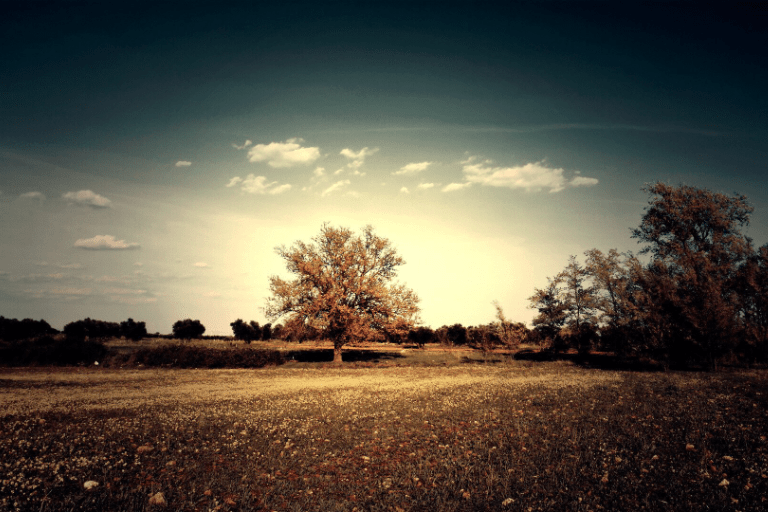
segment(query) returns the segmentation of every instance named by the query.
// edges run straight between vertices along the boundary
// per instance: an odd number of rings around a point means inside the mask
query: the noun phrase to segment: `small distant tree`
[[[273,336],[272,325],[271,323],[266,323],[262,328],[262,334],[261,338],[263,341],[267,341],[271,340]]]
[[[450,346],[451,342],[448,335],[448,331],[449,327],[447,325],[443,325],[434,332],[436,342],[440,343],[442,345],[446,346]]]
[[[419,348],[423,348],[427,343],[431,343],[434,341],[435,337],[434,331],[430,328],[425,326],[421,326],[413,330],[409,331],[408,336],[408,340],[412,343],[416,344]]]
[[[568,305],[562,300],[560,290],[560,277],[553,279],[548,279],[549,283],[547,287],[542,289],[535,289],[535,294],[528,299],[531,301],[531,307],[539,310],[539,315],[533,319],[534,328],[537,332],[540,342],[548,341],[556,351],[563,349],[560,331],[565,323],[567,317]]]
[[[250,323],[250,327],[252,331],[252,340],[257,341],[261,340],[262,338],[262,328],[258,322],[252,320]]]
[[[514,323],[507,319],[498,301],[493,302],[496,312],[497,321],[495,324],[496,335],[499,339],[500,343],[511,349],[517,347],[522,343],[526,341],[528,337],[529,331],[525,324],[520,322]]]
[[[452,345],[466,345],[469,340],[467,334],[467,328],[460,324],[454,324],[448,328],[448,338]]]
[[[120,324],[113,322],[109,322],[87,318],[85,319],[72,322],[64,326],[64,333],[68,341],[73,341],[80,342],[88,340],[93,341],[106,339],[120,336]]]
[[[147,332],[145,322],[136,322],[131,318],[129,318],[125,321],[120,323],[119,334],[127,339],[134,341],[138,341],[147,336]]]
[[[272,328],[272,339],[283,339],[284,334],[283,333],[284,330],[282,324],[278,323],[279,324],[275,324]]]
[[[572,332],[577,333],[581,332],[581,323],[585,321],[591,323],[595,308],[594,289],[588,284],[589,273],[574,256],[570,256],[566,268],[558,276],[558,280],[562,285],[562,301],[566,305],[568,313],[566,320]]]
[[[188,319],[180,320],[174,323],[172,327],[173,336],[174,338],[191,340],[191,339],[200,338],[206,330],[205,326],[198,320]]]
[[[477,348],[481,349],[486,356],[489,353],[497,346],[501,343],[501,342],[496,325],[490,324],[467,328],[467,337],[469,342]]]
[[[241,340],[248,344],[254,339],[254,333],[252,327],[241,319],[238,319],[230,324],[232,328],[235,339]]]

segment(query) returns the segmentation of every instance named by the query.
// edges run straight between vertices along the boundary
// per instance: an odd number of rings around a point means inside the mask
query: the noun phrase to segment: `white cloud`
[[[110,235],[97,235],[89,239],[80,239],[75,242],[74,247],[90,250],[122,250],[139,248],[139,243],[129,243],[122,240],[116,240],[114,236]]]
[[[409,192],[408,188],[404,186],[400,189],[401,194],[402,193],[408,194]]]
[[[31,192],[24,193],[19,196],[19,197],[23,199],[30,199],[39,200],[41,201],[46,199],[45,195],[38,191],[33,191]]]
[[[322,192],[321,196],[325,196],[346,186],[350,184],[350,180],[340,180],[333,184]]]
[[[325,168],[321,167],[317,167],[313,172],[313,176],[316,178],[321,178],[325,176]]]
[[[410,163],[400,168],[400,170],[393,173],[394,175],[415,174],[423,171],[427,169],[433,162],[424,161],[426,162],[414,163]]]
[[[258,144],[252,147],[248,152],[248,158],[250,162],[259,162],[266,161],[268,165],[274,168],[283,168],[312,163],[320,157],[320,152],[318,147],[303,147],[299,144],[304,140],[297,138],[293,138],[283,142],[273,142],[266,145],[262,144]]]
[[[370,148],[364,146],[360,151],[356,152],[350,149],[346,148],[340,151],[340,154],[346,157],[350,160],[346,167],[353,170],[355,175],[365,175],[357,170],[363,165],[366,157],[374,154],[379,151],[379,148],[368,149]],[[340,169],[335,173],[338,174],[344,169]]]
[[[62,198],[73,204],[95,208],[108,208],[112,205],[109,199],[97,194],[90,190],[81,190],[77,192],[68,192],[62,195]]]
[[[188,167],[192,165],[192,163],[193,162],[180,160],[181,161],[177,161],[175,164],[176,167]]]
[[[226,186],[227,187],[231,187],[235,186],[243,181],[242,178],[238,177],[232,177],[230,181]]]
[[[462,162],[464,176],[468,183],[478,183],[484,185],[496,187],[504,187],[512,189],[523,189],[527,191],[549,190],[550,194],[561,191],[568,186],[588,186],[595,185],[599,180],[578,176],[569,182],[564,175],[564,170],[560,168],[548,168],[543,161],[512,167],[493,167],[488,164],[492,163],[487,160],[481,163],[475,163],[475,158],[471,157],[466,161]]]
[[[244,179],[237,177],[233,177],[225,187],[233,187],[239,185],[242,191],[251,194],[269,194],[273,195],[283,193],[291,188],[290,184],[277,185],[277,181],[267,182],[266,176],[255,176],[254,174],[250,174]]]
[[[250,174],[242,181],[241,190],[251,194],[265,194],[268,188],[277,182],[267,183],[267,178],[264,176],[257,176]]]
[[[450,192],[460,190],[468,187],[471,186],[471,183],[451,183],[442,188],[442,192]]]
[[[199,268],[209,268],[209,266],[207,263],[203,262],[197,262],[193,264],[194,267]]]
[[[232,143],[232,147],[233,147],[238,150],[242,150],[249,146],[250,146],[253,144],[251,140],[246,140],[244,144],[240,146],[234,143]]]
[[[598,184],[599,180],[595,178],[584,177],[580,176],[576,176],[571,180],[569,184],[574,187],[585,186],[593,186]]]
[[[269,188],[268,193],[271,195],[276,195],[284,192],[290,189],[292,185],[288,184],[284,184],[270,189]]]
[[[431,189],[431,188],[435,187],[435,184],[433,183],[422,183],[418,185],[417,188],[421,190]]]

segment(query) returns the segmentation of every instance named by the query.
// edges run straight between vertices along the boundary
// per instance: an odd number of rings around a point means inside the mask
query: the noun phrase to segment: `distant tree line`
[[[33,320],[28,318],[21,320],[6,318],[0,315],[0,340],[9,341],[13,341],[29,339],[56,334],[60,331],[53,328],[44,320]]]
[[[131,318],[120,323],[103,321],[87,318],[66,324],[63,331],[67,339],[71,341],[81,341],[90,340],[92,341],[123,337],[136,341],[140,340],[147,336],[147,332],[145,322],[136,322]]]
[[[573,348],[586,352],[594,348],[613,351],[619,354],[651,357],[670,366],[702,365],[712,367],[723,361],[755,362],[768,360],[768,245],[755,249],[750,238],[742,233],[753,210],[743,195],[730,196],[688,186],[672,186],[656,182],[646,189],[651,197],[639,227],[632,230],[632,237],[645,244],[639,255],[650,255],[646,262],[631,253],[622,254],[612,249],[606,254],[597,249],[586,251],[584,264],[572,255],[564,270],[549,280],[547,286],[536,290],[530,301],[539,314],[533,321],[535,334],[555,351]]]

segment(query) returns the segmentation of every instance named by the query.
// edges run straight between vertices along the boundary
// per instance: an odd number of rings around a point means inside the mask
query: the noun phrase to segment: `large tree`
[[[739,304],[736,282],[739,267],[751,253],[751,240],[741,233],[741,228],[747,225],[753,209],[742,194],[732,196],[687,186],[673,186],[655,182],[646,188],[652,197],[639,227],[633,230],[633,237],[646,245],[642,252],[652,254],[643,285],[646,293],[659,295],[653,302],[657,305],[664,303],[664,308],[658,312],[667,317],[663,323],[674,325],[676,331],[669,341],[685,347],[687,355],[669,346],[671,358],[704,357],[710,364],[714,364],[718,356],[729,349],[737,328]]]
[[[267,299],[266,315],[274,320],[287,315],[288,321],[318,329],[324,338],[332,340],[334,345],[334,362],[342,362],[342,347],[349,343],[367,339],[375,332],[387,332],[394,325],[415,326],[419,310],[418,298],[414,292],[403,285],[391,283],[404,261],[387,239],[377,236],[371,226],[366,226],[358,236],[347,228],[330,226],[327,222],[310,244],[298,240],[289,248],[282,246],[276,249],[279,256],[285,260],[288,272],[294,276],[294,280],[285,280],[277,276],[270,277],[271,297]]]

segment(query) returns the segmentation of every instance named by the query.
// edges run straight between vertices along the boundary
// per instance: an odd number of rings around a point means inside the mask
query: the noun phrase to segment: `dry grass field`
[[[639,373],[585,369],[568,362],[541,363],[506,361],[493,364],[463,363],[452,355],[457,364],[413,365],[368,362],[365,367],[300,362],[256,370],[212,370],[75,368],[0,369],[0,508],[4,510],[260,510],[377,511],[444,510],[766,510],[768,492],[768,374],[759,371],[720,373]],[[99,484],[86,490],[89,481]]]

